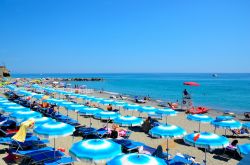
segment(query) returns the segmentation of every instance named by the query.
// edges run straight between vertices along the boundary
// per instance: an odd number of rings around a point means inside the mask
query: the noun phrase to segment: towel
[[[26,121],[21,123],[21,125],[18,131],[12,138],[12,139],[20,142],[24,142],[25,141],[28,128],[32,128],[34,125],[34,120],[32,119],[30,119]]]

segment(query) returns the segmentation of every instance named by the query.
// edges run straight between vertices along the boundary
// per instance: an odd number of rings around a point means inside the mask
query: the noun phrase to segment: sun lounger
[[[14,140],[9,137],[3,138],[0,139],[0,144],[5,145],[7,145],[14,149],[19,150],[19,149],[23,150],[27,148],[31,148],[35,146],[38,147],[42,147],[47,146],[45,145],[49,143],[49,140],[45,139],[41,140],[37,137],[35,136],[30,136],[32,137],[27,137],[25,142],[19,142]]]
[[[123,152],[127,153],[138,152],[139,147],[144,146],[145,144],[140,142],[132,141],[134,140],[122,139],[113,139],[113,141],[121,145],[123,150]]]
[[[170,165],[175,165],[179,164],[186,165],[199,165],[199,163],[197,162],[195,162],[195,157],[190,156],[186,154],[183,154],[177,153],[169,162]]]
[[[58,160],[60,158],[65,156],[66,155],[62,152],[58,150],[52,150],[54,151],[42,152],[40,154],[30,155],[29,157],[30,161],[31,162],[27,164],[43,164],[47,162],[50,162],[54,160]]]
[[[74,159],[73,161],[72,157],[65,156],[60,158],[59,158],[52,160],[51,160],[44,162],[44,165],[66,165],[74,163]]]
[[[240,137],[250,137],[250,133],[238,133],[237,130],[231,130],[231,131],[233,135],[233,136]],[[241,132],[241,131],[240,130],[240,132]]]

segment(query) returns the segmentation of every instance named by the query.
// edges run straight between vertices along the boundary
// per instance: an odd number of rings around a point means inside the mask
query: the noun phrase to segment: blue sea
[[[166,101],[172,101],[181,100],[182,92],[185,88],[192,94],[194,105],[199,106],[205,106],[223,111],[228,110],[240,113],[247,111],[250,111],[250,74],[234,74],[224,73],[218,74],[218,77],[213,77],[212,74],[200,74],[162,73],[153,74],[151,73],[139,74],[42,74],[44,75],[36,74],[13,74],[12,77],[23,77],[32,78],[53,77],[61,78],[80,77],[100,77],[104,78],[104,81],[98,82],[72,82],[71,84],[82,84],[86,85],[90,88],[99,89],[97,90],[103,89],[106,91],[110,91],[133,96],[150,96],[151,98]],[[199,87],[183,86],[184,81],[194,81],[200,83]]]

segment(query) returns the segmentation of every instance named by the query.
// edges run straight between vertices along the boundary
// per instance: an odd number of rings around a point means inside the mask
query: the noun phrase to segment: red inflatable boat
[[[205,107],[193,107],[192,109],[188,110],[188,113],[193,114],[202,114],[207,113],[209,109]]]

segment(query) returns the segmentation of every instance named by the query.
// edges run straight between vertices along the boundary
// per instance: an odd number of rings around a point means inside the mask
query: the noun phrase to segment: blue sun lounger
[[[144,143],[138,142],[132,140],[126,139],[113,139],[113,141],[121,145],[124,152],[127,153],[138,152],[138,148],[145,145]]]
[[[55,151],[42,152],[41,154],[32,155],[29,157],[31,161],[30,160],[30,164],[45,164],[49,165],[54,164],[70,164],[74,162],[72,158],[68,156],[67,156],[62,152],[57,150]]]

